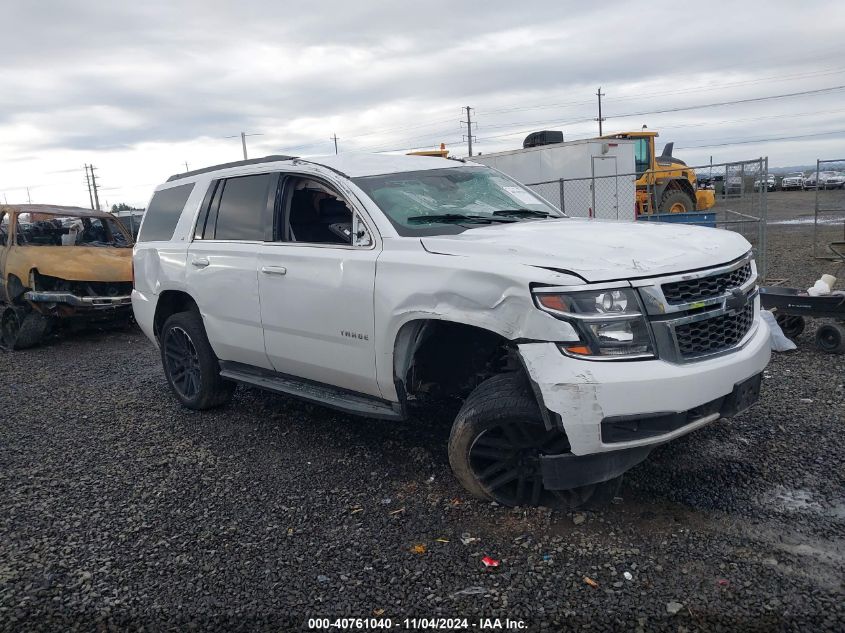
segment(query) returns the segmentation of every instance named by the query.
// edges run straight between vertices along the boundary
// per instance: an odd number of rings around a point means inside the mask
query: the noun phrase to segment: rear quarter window
[[[155,193],[145,214],[138,239],[139,242],[158,241],[168,241],[172,239],[177,224],[187,201],[194,187],[194,182],[162,190]]]

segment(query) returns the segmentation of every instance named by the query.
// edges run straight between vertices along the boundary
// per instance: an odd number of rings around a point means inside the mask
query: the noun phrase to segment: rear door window
[[[138,240],[139,242],[160,241],[168,241],[172,239],[177,224],[187,201],[194,187],[192,183],[161,190],[155,193],[145,214]]]
[[[241,241],[263,241],[265,237],[265,230],[268,225],[268,206],[275,200],[275,187],[279,174],[268,173],[227,179],[217,186],[223,188],[219,195],[219,205],[216,209],[216,223],[213,237],[209,235],[208,226],[204,235],[205,239]],[[209,213],[209,224],[213,218]]]

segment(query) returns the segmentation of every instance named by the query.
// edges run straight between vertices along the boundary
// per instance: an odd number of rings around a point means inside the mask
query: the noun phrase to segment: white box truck
[[[473,156],[471,160],[495,168],[526,185],[573,217],[591,217],[634,221],[636,202],[634,140],[585,139],[537,146],[514,150]]]

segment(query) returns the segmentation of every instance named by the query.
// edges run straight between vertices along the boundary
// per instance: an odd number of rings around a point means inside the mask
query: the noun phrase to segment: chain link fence
[[[804,179],[804,189],[815,189],[813,244],[814,257],[826,259],[845,259],[845,159],[818,159],[815,171]]]
[[[766,247],[767,193],[775,188],[775,181],[768,176],[768,158],[695,166],[677,165],[657,170],[637,188],[637,174],[596,175],[586,178],[562,179],[525,184],[530,188],[570,216],[633,221],[665,221],[679,223],[692,223],[735,231],[743,235],[753,246],[761,277],[766,275]],[[682,183],[694,171],[698,193],[692,188]],[[697,201],[692,197],[715,201],[712,207],[704,209],[701,201]],[[690,212],[678,213],[680,208],[685,208]]]

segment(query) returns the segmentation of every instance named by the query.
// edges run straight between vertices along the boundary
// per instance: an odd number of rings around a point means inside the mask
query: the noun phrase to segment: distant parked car
[[[793,173],[785,176],[781,182],[781,189],[785,191],[790,190],[799,190],[804,188],[804,183],[805,181],[803,173]]]
[[[818,173],[818,188],[823,189],[842,189],[845,184],[845,176],[840,173],[828,171],[824,171]],[[812,172],[804,181],[804,190],[817,189],[816,180],[816,173]]]
[[[742,176],[736,175],[734,176],[728,176],[725,181],[725,193],[728,195],[741,194],[743,190],[743,181]]]
[[[831,172],[831,175],[827,177],[824,181],[824,189],[843,189],[845,186],[845,175],[841,172]]]
[[[776,188],[776,180],[774,174],[768,174],[766,181],[766,187],[767,191],[774,191]],[[761,179],[755,180],[753,185],[754,191],[759,191],[761,186]]]

